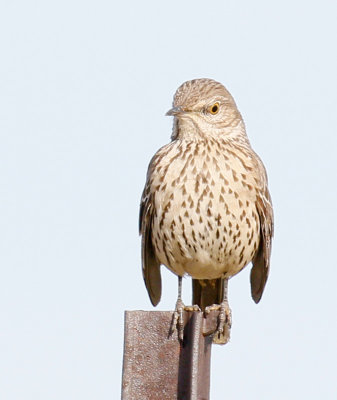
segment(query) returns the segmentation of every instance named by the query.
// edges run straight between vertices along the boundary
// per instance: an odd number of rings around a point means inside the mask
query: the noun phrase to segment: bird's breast
[[[194,143],[175,148],[162,157],[154,169],[152,185],[155,212],[152,224],[152,239],[158,260],[179,275],[186,273],[197,279],[213,279],[223,275],[232,276],[252,260],[259,243],[259,220],[256,209],[256,181],[254,173],[254,167],[249,157],[243,153],[211,143],[203,144]]]

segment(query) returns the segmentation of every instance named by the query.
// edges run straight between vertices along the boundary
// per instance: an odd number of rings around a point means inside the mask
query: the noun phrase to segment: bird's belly
[[[213,179],[209,177],[204,179],[188,175],[180,184],[157,193],[155,199],[157,212],[152,223],[152,238],[157,257],[161,263],[178,275],[188,274],[197,279],[213,279],[223,276],[233,276],[252,260],[259,244],[259,219],[256,211],[254,194],[240,182],[231,182],[228,178],[223,181]]]

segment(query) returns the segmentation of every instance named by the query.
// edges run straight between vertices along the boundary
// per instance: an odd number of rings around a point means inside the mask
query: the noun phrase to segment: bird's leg
[[[177,329],[178,333],[178,337],[182,342],[183,338],[183,332],[184,328],[183,323],[183,317],[184,305],[182,301],[182,277],[178,275],[178,297],[176,303],[175,310],[173,316],[171,328],[171,334]]]
[[[224,331],[224,326],[226,323],[228,327],[230,330],[232,323],[232,315],[231,310],[228,303],[228,279],[226,278],[224,279],[223,292],[223,300],[220,305],[220,313],[218,319],[218,328],[217,330],[221,335]]]
[[[225,324],[229,327],[227,328],[230,329],[232,324],[232,317],[231,310],[228,303],[228,279],[224,277],[223,290],[223,299],[220,305],[216,304],[214,304],[205,308],[205,312],[207,315],[210,311],[215,310],[220,310],[220,312],[218,318],[218,324],[216,332],[219,335],[223,334],[224,330]]]
[[[178,337],[180,341],[183,341],[184,327],[184,323],[183,312],[186,311],[200,311],[200,308],[197,306],[185,306],[182,300],[182,277],[178,275],[178,296],[173,317],[170,332],[172,335],[177,328],[178,333]]]

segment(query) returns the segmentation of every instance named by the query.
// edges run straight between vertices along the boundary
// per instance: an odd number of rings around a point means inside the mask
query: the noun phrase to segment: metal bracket
[[[201,312],[184,312],[184,339],[182,343],[178,341],[177,332],[169,336],[173,313],[156,311],[125,311],[125,330],[124,353],[122,385],[122,400],[209,400],[211,347],[213,338],[213,333],[217,326],[218,311],[212,311],[206,316]]]

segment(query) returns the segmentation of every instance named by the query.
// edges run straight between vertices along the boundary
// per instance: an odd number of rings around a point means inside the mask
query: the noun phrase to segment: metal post
[[[212,334],[216,328],[219,311],[211,311],[206,318],[202,312],[184,312],[184,343],[179,342],[176,332],[170,336],[170,328],[172,320],[172,312],[146,311],[125,311],[125,318],[124,357],[123,366],[122,391],[122,400],[209,400],[211,347],[212,343]]]

